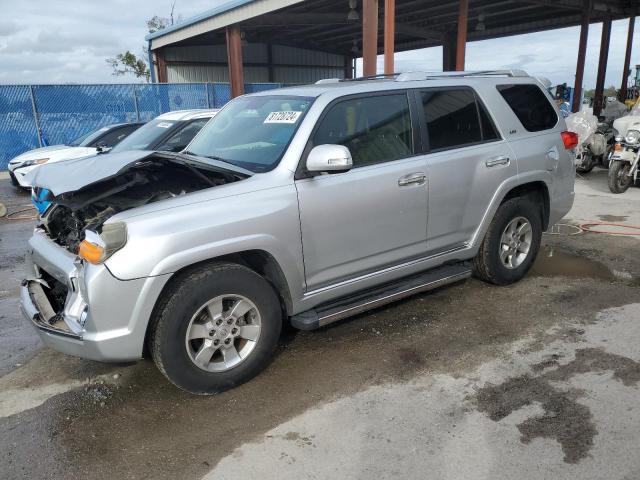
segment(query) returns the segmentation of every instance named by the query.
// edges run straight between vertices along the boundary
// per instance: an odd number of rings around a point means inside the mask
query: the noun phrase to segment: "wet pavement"
[[[640,237],[595,234],[545,235],[540,255],[530,274],[518,284],[500,288],[470,280],[370,312],[317,332],[286,332],[274,360],[259,377],[235,389],[213,397],[194,397],[168,384],[148,359],[129,366],[105,365],[66,356],[41,347],[31,327],[24,322],[17,311],[17,290],[24,247],[33,223],[0,219],[0,449],[0,478],[124,478],[172,479],[307,478],[589,478],[640,479],[640,460],[636,451],[640,438],[640,323]],[[606,176],[598,169],[578,183],[576,205],[564,223],[575,225],[591,221],[611,221],[640,226],[640,188],[617,197],[606,193]],[[12,210],[29,198],[15,195],[6,181],[0,180],[0,200]]]

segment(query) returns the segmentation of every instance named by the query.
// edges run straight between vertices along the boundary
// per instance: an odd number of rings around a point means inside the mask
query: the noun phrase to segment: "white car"
[[[25,188],[31,187],[25,178],[27,173],[43,164],[91,156],[101,151],[107,151],[140,127],[144,123],[120,123],[106,126],[86,134],[67,144],[56,145],[39,148],[28,151],[10,160],[8,167],[10,177],[14,186]]]

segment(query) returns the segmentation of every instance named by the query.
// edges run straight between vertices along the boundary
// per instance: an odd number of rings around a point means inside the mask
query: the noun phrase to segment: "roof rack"
[[[423,72],[419,71],[411,72],[373,75],[369,76],[364,76],[351,79],[328,78],[319,80],[314,83],[318,84],[329,84],[345,82],[379,80],[416,81],[443,78],[473,77],[492,76],[521,77],[531,77],[526,71],[517,69],[503,69],[501,70],[460,71],[430,72]]]
[[[409,72],[403,73],[397,76],[396,81],[414,81],[425,80],[433,78],[445,78],[468,77],[493,76],[522,77],[529,77],[529,74],[525,70],[511,69],[504,69],[500,70],[463,71],[428,72]]]
[[[402,74],[398,73],[393,73],[391,74],[381,74],[366,76],[357,77],[352,79],[328,78],[319,80],[314,83],[316,84],[328,84],[345,82],[360,81],[383,80],[392,80],[396,78]]]

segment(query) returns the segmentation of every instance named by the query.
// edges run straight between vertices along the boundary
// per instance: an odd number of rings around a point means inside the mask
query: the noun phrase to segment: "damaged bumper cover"
[[[141,358],[147,324],[156,300],[169,276],[160,276],[123,281],[114,277],[104,265],[92,265],[81,262],[73,255],[50,240],[43,231],[37,229],[29,242],[27,258],[27,277],[21,285],[21,309],[26,318],[33,324],[45,345],[67,354],[104,362],[133,361]],[[52,283],[56,283],[56,293],[64,292],[59,306],[52,296],[53,288]]]

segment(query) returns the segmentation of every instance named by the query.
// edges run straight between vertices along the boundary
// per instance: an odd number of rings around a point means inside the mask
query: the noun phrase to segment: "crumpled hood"
[[[98,155],[69,160],[64,162],[45,164],[26,175],[25,178],[31,186],[45,188],[51,191],[54,196],[64,193],[77,190],[88,185],[115,175],[128,166],[155,153],[148,151],[133,150],[124,152],[105,155]]]
[[[65,193],[79,190],[94,183],[116,176],[147,157],[181,158],[181,154],[139,150],[131,150],[123,152],[81,158],[58,163],[46,164],[35,170],[26,174],[25,179],[33,186],[48,189],[55,196]],[[190,157],[195,161],[199,160],[203,163],[218,169],[235,172],[251,176],[252,172],[223,162],[195,157]]]

